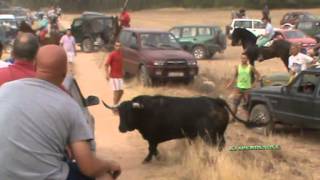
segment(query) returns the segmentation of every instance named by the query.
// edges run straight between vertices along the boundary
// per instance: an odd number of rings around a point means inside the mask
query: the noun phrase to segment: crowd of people
[[[89,143],[94,137],[93,131],[83,114],[79,106],[71,97],[62,85],[62,83],[67,73],[67,67],[68,57],[64,48],[56,45],[50,45],[39,47],[39,42],[36,36],[30,33],[21,33],[17,37],[14,43],[12,54],[15,60],[13,65],[0,69],[0,111],[1,115],[0,120],[0,142],[5,148],[0,149],[0,179],[68,179],[72,180],[87,179],[93,179],[100,176],[109,176],[109,179],[115,179],[120,175],[121,169],[118,163],[108,160],[108,161],[97,158],[94,152],[92,152]],[[67,149],[70,149],[72,156],[69,156]]]

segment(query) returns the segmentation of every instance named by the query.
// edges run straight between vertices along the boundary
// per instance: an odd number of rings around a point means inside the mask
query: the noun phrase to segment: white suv
[[[231,25],[226,27],[226,34],[230,37],[234,30],[234,29],[239,28],[244,28],[248,30],[253,33],[253,34],[257,36],[265,33],[265,26],[264,26],[262,21],[258,19],[233,19]]]

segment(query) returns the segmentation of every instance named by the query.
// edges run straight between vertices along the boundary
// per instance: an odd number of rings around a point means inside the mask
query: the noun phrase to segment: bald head
[[[36,77],[40,79],[42,79],[52,83],[58,86],[60,86],[64,79],[67,71],[67,57],[65,52],[63,48],[59,46],[55,45],[48,45],[40,48],[37,55],[36,60]]]
[[[34,60],[36,55],[39,48],[39,43],[37,37],[30,33],[19,33],[14,42],[13,47],[13,54],[14,58],[18,58],[19,60],[32,61]]]

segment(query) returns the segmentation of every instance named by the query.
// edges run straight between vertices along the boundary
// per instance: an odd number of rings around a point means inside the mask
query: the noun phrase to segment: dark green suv
[[[108,16],[100,13],[94,12],[84,12],[81,17],[74,19],[71,26],[71,30],[75,38],[76,43],[80,44],[81,48],[84,52],[91,52],[105,46],[106,47],[112,46],[112,45],[115,40],[115,36],[119,29],[118,22],[118,18],[114,16]]]
[[[267,135],[273,130],[275,123],[278,123],[294,125],[301,127],[320,129],[320,113],[319,109],[320,101],[320,67],[313,67],[301,72],[290,84],[283,86],[268,86],[251,90],[249,93],[248,109],[250,113],[249,121],[253,122],[257,124],[265,125],[265,132]]]
[[[313,21],[299,22],[297,26],[297,30],[298,29],[304,32],[310,36],[315,38],[318,41],[316,42],[320,42],[320,20],[315,20]]]
[[[210,58],[217,52],[221,52],[225,50],[226,48],[226,37],[224,33],[222,31],[220,27],[216,26],[177,26],[172,28],[168,31],[173,34],[184,49],[192,53],[196,59],[201,59]]]

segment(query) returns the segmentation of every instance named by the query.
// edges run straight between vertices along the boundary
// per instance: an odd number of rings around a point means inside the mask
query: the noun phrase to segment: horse
[[[258,48],[256,44],[257,38],[254,34],[247,30],[243,28],[238,28],[233,31],[231,38],[232,40],[231,45],[233,46],[237,45],[241,41],[242,46],[246,55],[248,56],[250,64],[254,66],[255,61],[257,60],[260,55],[264,59],[262,60],[267,60],[276,57],[280,57],[282,61],[287,69],[288,71],[288,61],[290,54],[291,43],[285,40],[274,40],[271,46],[269,47],[264,47]]]

